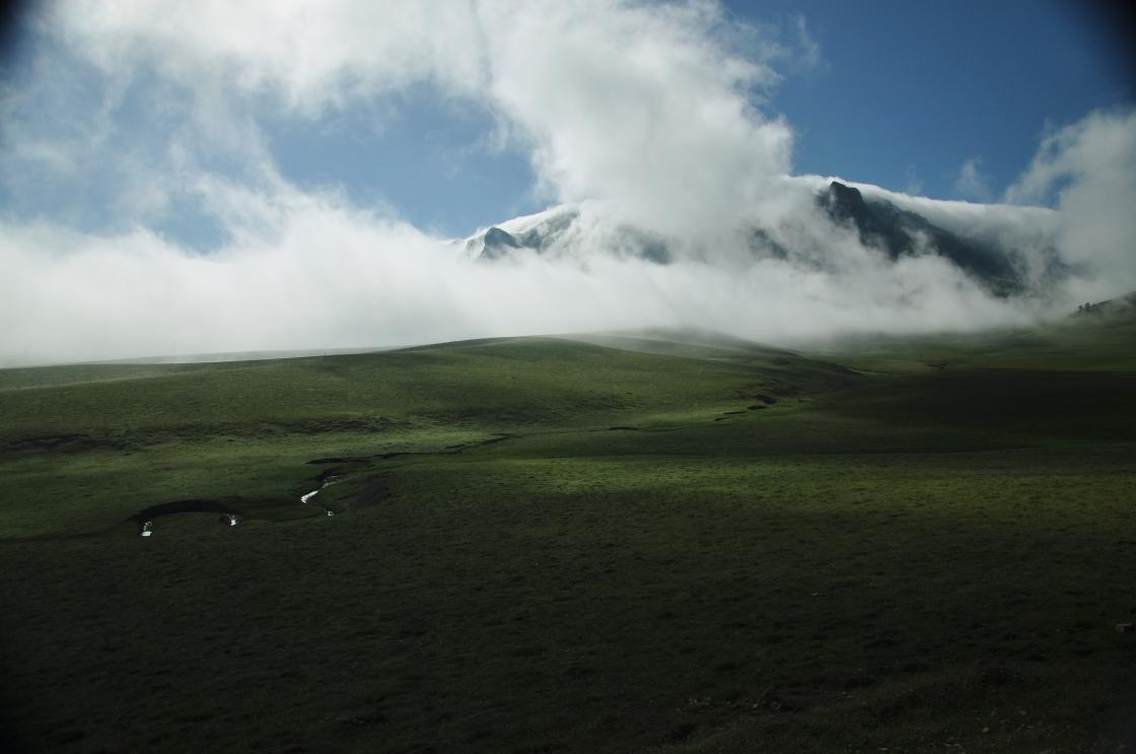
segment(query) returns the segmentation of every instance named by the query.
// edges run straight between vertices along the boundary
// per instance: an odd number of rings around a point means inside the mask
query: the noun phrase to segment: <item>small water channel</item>
[[[325,475],[321,475],[321,483],[319,487],[305,494],[300,497],[300,503],[307,505],[312,505],[319,508],[329,517],[334,516],[334,511],[317,503],[312,502],[315,497],[324,489],[339,480],[332,473]]]
[[[148,507],[130,518],[138,526],[138,534],[143,537],[154,536],[156,520],[166,516],[183,513],[220,513],[219,522],[228,527],[236,527],[243,519],[243,515],[237,511],[216,500],[192,499],[164,503]],[[300,503],[318,508],[328,517],[336,515],[333,510],[314,501],[315,497],[328,486],[337,482],[339,478],[329,471],[320,475],[318,487],[300,496]]]
[[[150,537],[154,534],[154,520],[167,516],[184,513],[220,513],[219,522],[228,527],[238,526],[243,516],[238,512],[215,500],[191,499],[164,503],[148,507],[130,518],[138,525],[139,536]]]

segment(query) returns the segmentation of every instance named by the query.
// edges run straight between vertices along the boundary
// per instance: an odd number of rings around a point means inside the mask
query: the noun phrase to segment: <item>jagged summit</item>
[[[1013,251],[989,242],[965,237],[937,225],[917,213],[903,209],[884,199],[864,199],[861,190],[833,180],[818,196],[817,201],[835,223],[854,226],[862,243],[881,249],[893,260],[906,256],[931,252],[947,258],[959,267],[987,285],[994,292],[1005,295],[1021,291],[1022,282]]]
[[[860,190],[846,185],[837,181],[832,181],[824,192],[820,194],[819,201],[828,211],[833,218],[840,220],[853,220],[865,215],[865,203]]]
[[[482,248],[481,255],[488,259],[495,259],[506,254],[508,250],[520,248],[521,244],[509,233],[496,226],[492,226],[487,230],[482,238]]]
[[[579,209],[570,205],[559,205],[534,214],[515,218],[490,227],[473,235],[465,241],[465,251],[472,258],[490,261],[502,258],[519,250],[543,251],[562,238],[579,215]]]

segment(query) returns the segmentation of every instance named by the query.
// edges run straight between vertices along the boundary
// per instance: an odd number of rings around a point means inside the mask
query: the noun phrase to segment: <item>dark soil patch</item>
[[[144,509],[135,514],[128,519],[140,525],[144,522],[152,520],[159,517],[183,513],[218,513],[228,515],[244,515],[219,501],[207,499],[185,499],[157,504]]]
[[[310,460],[305,463],[312,465],[343,464],[364,464],[369,461],[369,457],[329,457],[325,458],[319,458]]]
[[[86,450],[94,447],[98,444],[90,435],[80,434],[61,434],[55,435],[20,439],[9,443],[4,447],[4,451],[13,453],[62,451],[69,452]]]
[[[327,483],[337,478],[342,475],[343,470],[337,467],[326,469],[317,476],[317,481],[322,485]]]

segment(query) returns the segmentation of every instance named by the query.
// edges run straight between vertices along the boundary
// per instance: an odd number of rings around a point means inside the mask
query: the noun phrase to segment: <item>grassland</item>
[[[532,752],[1131,751],[1136,730],[1136,634],[1117,633],[1115,624],[1136,621],[1136,371],[1133,322],[1121,319],[970,338],[883,339],[830,345],[804,356],[727,339],[665,334],[493,340],[372,354],[196,365],[108,365],[0,371],[0,633],[6,737],[19,750],[106,751],[173,750]],[[140,538],[132,516],[152,505],[181,500],[213,500],[242,515],[239,527],[219,527],[215,514],[180,514],[154,519],[154,537]],[[335,517],[297,501],[330,473],[339,479],[317,498]]]

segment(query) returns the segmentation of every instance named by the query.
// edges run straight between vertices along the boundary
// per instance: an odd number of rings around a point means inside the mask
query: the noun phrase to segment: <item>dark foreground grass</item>
[[[932,369],[858,376],[826,364],[733,344],[622,344],[635,352],[538,340],[449,348],[407,354],[292,361],[201,370],[175,394],[192,411],[170,408],[170,388],[152,382],[182,375],[146,372],[121,395],[153,394],[130,411],[131,444],[113,445],[124,424],[98,400],[46,394],[83,385],[0,391],[0,411],[18,419],[6,435],[0,581],[6,730],[12,745],[31,750],[871,752],[879,751],[1122,752],[1136,733],[1136,635],[1116,632],[1115,624],[1136,621],[1136,439],[1133,376],[1124,370]],[[226,529],[205,513],[160,518],[148,540],[123,519],[144,505],[197,495],[255,502],[241,526]],[[55,406],[49,432],[89,438],[61,448],[31,446],[49,434],[13,396],[40,389],[37,406]],[[339,516],[307,516],[294,497],[327,470],[343,476],[319,498]],[[257,375],[289,400],[248,406],[230,393]],[[330,396],[307,396],[306,387],[367,381]],[[75,431],[65,421],[73,405],[85,406]],[[369,427],[333,423],[344,416],[373,420]]]

